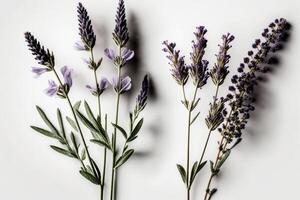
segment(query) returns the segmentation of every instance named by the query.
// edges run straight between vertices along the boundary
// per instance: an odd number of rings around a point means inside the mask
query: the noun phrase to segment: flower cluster
[[[188,72],[188,68],[185,63],[184,58],[184,56],[180,56],[180,52],[179,50],[175,50],[176,44],[174,43],[169,43],[168,41],[164,41],[163,44],[165,46],[163,49],[164,52],[168,53],[168,55],[166,57],[169,59],[171,67],[172,67],[171,72],[173,77],[179,85],[185,85],[188,79],[189,74]]]
[[[89,86],[91,85],[86,85],[86,86],[94,96],[99,96],[108,88],[109,84],[108,80],[106,79],[108,78],[103,77],[105,78],[101,78],[99,82],[98,84],[97,82],[97,87]]]
[[[214,103],[210,103],[209,113],[205,120],[207,126],[210,131],[214,131],[215,129],[219,127],[219,126],[224,120],[224,116],[228,115],[225,107],[225,99],[221,97],[220,99],[216,99],[212,102]]]
[[[215,56],[217,57],[217,61],[214,65],[210,72],[210,75],[214,84],[217,86],[218,86],[222,85],[226,77],[229,72],[227,64],[229,63],[230,56],[228,53],[228,51],[231,47],[230,43],[234,40],[234,36],[229,33],[226,33],[228,34],[222,36],[222,44],[219,45],[219,53]]]
[[[131,84],[131,78],[129,76],[123,77],[125,78],[121,77],[119,78],[115,76],[115,77],[112,78],[111,84],[113,87],[116,93],[122,94],[130,90],[132,85]]]
[[[75,42],[75,47],[79,50],[91,50],[95,45],[96,40],[96,36],[93,30],[92,24],[87,11],[82,4],[83,3],[79,3],[77,9],[78,14],[79,30],[79,34],[81,38],[81,41],[76,43]]]
[[[136,99],[136,105],[134,111],[134,115],[137,116],[138,114],[139,113],[144,109],[147,103],[148,94],[149,88],[149,79],[148,75],[146,75],[143,80],[142,83],[142,85],[139,93]]]
[[[229,143],[235,138],[240,138],[250,116],[250,112],[254,110],[255,97],[254,96],[255,88],[259,83],[259,73],[266,73],[270,71],[270,61],[274,58],[270,54],[282,49],[282,43],[286,36],[288,28],[288,22],[284,19],[277,19],[270,24],[268,28],[264,29],[262,34],[263,40],[259,39],[256,39],[252,46],[252,50],[248,51],[248,56],[244,58],[244,62],[240,64],[240,66],[238,69],[238,74],[233,76],[231,80],[233,85],[228,88],[230,92],[227,96],[230,102],[231,110],[231,115],[227,116],[226,122],[220,130],[226,138]]]
[[[55,60],[52,51],[51,54],[49,49],[45,49],[40,43],[30,32],[26,32],[25,35],[25,39],[29,48],[29,49],[35,57],[39,64],[46,66],[46,68],[39,68],[37,67],[33,68],[33,72],[39,75],[45,72],[53,70],[53,69],[55,65]]]
[[[189,67],[190,71],[190,75],[193,81],[194,85],[200,88],[206,84],[209,76],[208,69],[208,63],[210,63],[206,60],[202,60],[205,53],[205,49],[207,45],[207,41],[205,37],[205,35],[207,31],[204,26],[200,26],[198,27],[197,28],[197,32],[194,33],[195,37],[196,37],[196,41],[192,41],[192,53],[190,53],[192,63]]]
[[[112,34],[113,34],[113,40],[115,41],[116,45],[122,47],[126,45],[129,39],[129,32],[128,32],[126,16],[124,0],[119,0],[118,9],[117,7],[117,12],[115,20],[116,23],[114,31]]]
[[[113,49],[107,48],[106,48],[104,52],[107,57],[108,58],[116,65],[114,66],[120,67],[124,66],[126,63],[134,57],[134,51],[131,50],[124,47],[122,48],[121,49],[121,55],[119,56],[117,56],[115,51]]]

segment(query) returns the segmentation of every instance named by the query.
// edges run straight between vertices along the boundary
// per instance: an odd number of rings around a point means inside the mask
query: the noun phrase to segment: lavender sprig
[[[229,87],[229,93],[226,98],[229,101],[230,111],[225,118],[222,126],[219,130],[222,136],[220,141],[216,158],[214,162],[211,161],[211,174],[206,189],[204,200],[209,200],[217,190],[216,188],[211,189],[212,179],[220,173],[220,169],[229,156],[234,147],[241,142],[242,131],[246,128],[246,125],[250,117],[250,112],[254,111],[255,96],[255,89],[259,83],[259,74],[270,72],[270,67],[265,65],[273,63],[269,62],[272,58],[270,54],[274,53],[281,49],[288,30],[288,22],[282,18],[276,20],[270,24],[268,28],[264,29],[262,36],[265,40],[256,39],[252,46],[252,50],[248,51],[248,56],[244,58],[244,62],[239,65],[238,74],[232,77],[232,81],[233,85]],[[228,145],[234,141],[234,142],[229,148]]]
[[[127,43],[129,39],[129,32],[128,32],[126,16],[124,0],[119,0],[117,11],[115,19],[116,24],[115,27],[113,34],[112,32],[113,38],[117,46],[124,47]]]
[[[96,40],[96,36],[93,30],[93,29],[90,18],[87,11],[83,5],[81,4],[83,3],[79,3],[77,9],[78,14],[79,30],[79,34],[81,38],[81,42],[77,42],[76,44],[76,48],[79,50],[86,50],[88,51],[92,49],[95,45]]]
[[[189,75],[188,71],[188,67],[186,65],[184,60],[184,56],[180,56],[180,52],[179,50],[175,50],[176,44],[174,43],[169,43],[168,41],[164,41],[163,44],[165,46],[163,49],[164,53],[165,52],[169,54],[166,56],[169,60],[169,65],[171,65],[171,73],[176,82],[180,85],[185,85],[188,80]]]
[[[231,47],[230,43],[234,40],[234,36],[229,33],[226,33],[228,34],[222,36],[223,43],[220,45],[219,46],[219,53],[215,56],[217,57],[217,61],[214,65],[210,72],[210,75],[212,78],[213,83],[217,86],[218,86],[222,85],[226,77],[229,72],[227,64],[228,64],[230,57],[230,56],[228,53],[228,51]]]
[[[46,66],[48,70],[49,71],[53,70],[55,65],[55,61],[54,56],[52,51],[51,53],[49,49],[45,49],[43,45],[41,45],[39,41],[29,32],[26,32],[25,35],[25,39],[29,48],[29,49],[35,57],[35,60],[37,60],[39,65],[40,64]],[[34,72],[37,73],[37,68],[35,68]],[[45,69],[44,72],[46,72]]]

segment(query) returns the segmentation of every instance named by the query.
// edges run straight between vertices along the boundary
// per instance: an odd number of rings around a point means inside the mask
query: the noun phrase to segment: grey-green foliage
[[[43,135],[57,140],[62,146],[50,145],[53,150],[61,154],[79,160],[82,165],[80,172],[81,175],[93,183],[97,184],[101,184],[101,175],[98,168],[95,163],[93,167],[96,169],[96,174],[92,171],[90,166],[83,163],[86,158],[86,152],[84,148],[80,148],[80,142],[76,138],[75,134],[71,131],[67,137],[65,126],[61,112],[58,108],[57,113],[58,128],[52,123],[43,110],[38,106],[36,106],[38,112],[44,122],[47,126],[47,128],[43,128],[35,126],[31,126],[32,129],[39,133]],[[75,131],[77,131],[77,127],[74,121],[70,117],[66,117],[69,123]],[[74,108],[79,108],[80,104],[79,102],[74,105]]]

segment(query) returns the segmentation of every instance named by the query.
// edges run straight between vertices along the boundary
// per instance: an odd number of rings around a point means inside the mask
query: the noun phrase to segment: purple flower
[[[226,66],[229,62],[230,56],[228,53],[228,51],[231,47],[230,43],[234,40],[234,36],[228,33],[227,34],[222,36],[222,41],[223,41],[221,45],[217,45],[219,46],[219,52],[217,56],[216,54],[217,60],[217,61],[214,65],[214,66],[210,72],[211,77],[213,82],[216,86],[220,86],[224,81],[228,73],[229,73],[228,66]]]
[[[115,51],[113,49],[107,48],[104,50],[105,55],[111,60],[115,62],[116,58]]]
[[[119,0],[116,16],[115,22],[116,22],[115,28],[113,34],[113,40],[115,41],[116,45],[123,47],[125,46],[129,39],[129,34],[127,26],[126,16],[125,9],[124,0]]]
[[[84,6],[80,3],[79,3],[77,9],[78,14],[79,30],[79,34],[81,38],[82,44],[79,43],[79,46],[75,44],[80,50],[88,50],[92,49],[95,45],[96,40],[96,36],[94,33],[90,18],[89,17],[88,13]]]
[[[126,92],[130,90],[131,88],[131,78],[128,76],[127,76],[123,78],[120,78],[120,83],[118,77],[113,77],[112,80],[111,84],[116,92],[121,94]]]
[[[48,82],[49,86],[45,91],[45,93],[49,96],[53,96],[58,93],[59,88],[56,83],[52,80],[49,80]]]
[[[99,88],[93,87],[89,85],[86,86],[94,96],[99,96],[108,88],[109,84],[108,80],[106,78],[102,78],[97,86]]]
[[[29,49],[35,57],[35,60],[37,60],[39,64],[46,66],[49,70],[51,70],[53,69],[55,65],[55,61],[53,53],[48,49],[44,49],[46,48],[42,45],[40,43],[30,32],[27,32],[23,35],[25,35],[25,39],[29,48]]]
[[[193,81],[193,84],[199,88],[203,87],[207,82],[208,76],[209,78],[208,67],[208,63],[210,63],[206,60],[201,60],[201,62],[196,65],[192,65],[189,67],[190,71],[190,75]]]
[[[79,41],[75,43],[74,48],[79,51],[85,51],[86,49],[84,45],[81,41]]]
[[[122,48],[121,51],[121,57],[117,56],[116,57],[116,53],[113,49],[107,48],[104,51],[105,55],[111,60],[116,64],[114,65],[120,66],[124,66],[127,62],[127,61],[131,60],[134,56],[134,51],[126,48]]]
[[[176,44],[174,43],[169,43],[168,41],[164,41],[163,44],[165,46],[163,49],[164,53],[165,52],[169,54],[166,56],[170,61],[169,64],[172,68],[171,67],[171,72],[173,77],[179,85],[185,85],[188,79],[188,69],[186,65],[184,60],[184,56],[180,56],[180,52],[179,50],[175,50]]]
[[[35,78],[36,77],[38,77],[42,74],[49,71],[49,69],[48,68],[36,67],[32,67],[32,72],[36,74]]]
[[[135,116],[144,109],[147,103],[148,94],[149,88],[149,80],[148,75],[146,75],[143,80],[141,89],[140,90],[140,91],[136,100],[136,104],[134,112],[135,114]]]
[[[72,85],[72,77],[73,69],[69,68],[66,66],[65,66],[61,68],[61,72],[63,76],[65,84],[69,86],[70,88]]]

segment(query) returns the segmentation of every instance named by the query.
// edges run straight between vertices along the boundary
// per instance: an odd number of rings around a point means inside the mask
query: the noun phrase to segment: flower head
[[[288,30],[288,22],[284,19],[277,19],[272,23],[263,31],[262,35],[264,39],[256,39],[252,46],[252,50],[248,52],[248,56],[244,58],[244,62],[240,64],[240,66],[238,69],[238,74],[232,77],[232,84],[229,88],[229,93],[226,99],[230,101],[229,105],[231,106],[231,115],[226,117],[226,122],[220,130],[225,137],[229,144],[233,139],[239,140],[242,134],[242,130],[245,129],[247,123],[250,116],[251,111],[255,110],[255,91],[256,87],[259,83],[259,78],[261,73],[265,73],[269,71],[270,64],[269,59],[272,54],[273,53],[281,49],[279,46],[281,47]]]
[[[52,80],[49,80],[48,82],[49,86],[46,90],[45,88],[45,92],[48,96],[52,96],[56,95],[59,89],[58,85]]]
[[[112,80],[111,84],[113,87],[115,91],[116,92],[122,94],[130,90],[131,88],[131,78],[128,76],[126,76],[126,77],[118,79],[118,77],[113,77]]]
[[[46,66],[49,70],[51,70],[53,69],[55,65],[55,60],[52,51],[51,54],[49,49],[45,49],[40,43],[30,32],[26,32],[25,35],[25,39],[29,48],[29,49],[35,57],[35,60],[37,60],[39,64]]]
[[[197,27],[197,32],[194,33],[196,40],[194,41],[193,39],[192,44],[192,51],[190,54],[192,63],[189,67],[190,71],[190,75],[193,80],[194,85],[200,88],[206,84],[209,76],[208,69],[208,61],[202,59],[204,55],[207,42],[206,38],[204,37],[207,31],[204,26],[201,26]]]
[[[49,71],[49,69],[48,68],[38,67],[32,67],[32,72],[36,74],[35,78],[36,77],[38,77],[42,74]]]
[[[94,96],[99,96],[108,88],[109,84],[108,80],[106,78],[102,78],[98,84],[97,83],[97,87],[93,87],[89,85],[86,86]]]
[[[129,33],[128,31],[126,17],[124,0],[119,0],[116,16],[115,21],[116,23],[114,31],[112,34],[113,34],[113,39],[118,46],[123,47],[125,46],[129,39]]]
[[[116,66],[120,66],[121,67],[123,66],[130,60],[134,57],[134,51],[126,48],[125,47],[121,49],[121,57],[116,55],[115,51],[113,49],[107,48],[104,51],[105,55],[111,60],[113,61]]]
[[[79,30],[79,34],[81,38],[81,42],[75,44],[76,48],[79,50],[88,50],[92,49],[95,45],[96,40],[96,36],[94,33],[90,18],[86,10],[81,3],[79,3],[77,9],[78,14]]]
[[[226,114],[225,103],[224,105],[225,101],[224,98],[219,98],[221,99],[214,99],[214,102],[210,104],[210,106],[209,113],[205,120],[207,126],[209,130],[214,131],[224,120],[224,114]]]
[[[219,52],[217,56],[216,54],[217,60],[217,61],[214,65],[214,66],[210,72],[210,75],[214,84],[217,86],[220,86],[224,81],[226,77],[229,72],[227,64],[229,63],[230,55],[228,55],[228,51],[232,46],[229,44],[234,40],[234,36],[229,33],[226,33],[228,34],[222,36],[222,41],[223,41],[221,45],[217,45],[219,46]]]
[[[69,86],[67,87],[71,87],[72,85],[72,79],[73,69],[69,68],[66,66],[65,66],[61,68],[61,72],[63,76],[65,84]]]
[[[168,41],[164,41],[163,44],[165,46],[163,49],[164,53],[165,52],[169,54],[166,56],[169,60],[170,61],[169,64],[172,68],[171,69],[171,73],[173,77],[179,85],[185,85],[188,79],[188,69],[186,65],[184,60],[184,56],[180,56],[180,52],[179,50],[175,50],[176,44],[174,43],[169,43]]]
[[[135,116],[144,109],[147,103],[148,94],[149,88],[149,80],[148,75],[146,75],[143,80],[141,88],[139,94],[136,99],[136,104],[134,112]]]

